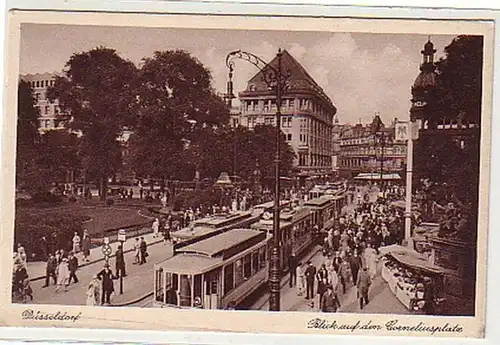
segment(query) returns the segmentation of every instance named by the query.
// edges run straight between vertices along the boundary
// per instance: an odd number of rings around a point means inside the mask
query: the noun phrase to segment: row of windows
[[[377,160],[372,159],[368,160],[362,159],[351,158],[349,159],[340,159],[340,167],[353,168],[360,168],[375,169],[379,169],[381,165],[385,168],[391,168],[398,169],[402,168],[403,164],[403,160],[400,158],[393,159],[389,158],[384,158],[383,165],[380,159],[375,159]]]
[[[308,99],[298,98],[300,99],[283,99],[281,106],[282,110],[293,110],[297,108],[299,110],[309,110],[319,115],[324,117],[326,115],[328,118],[325,120],[333,121],[333,115],[329,114],[321,104],[312,100]],[[267,112],[276,110],[276,99],[269,99],[267,100],[244,100],[241,107],[243,112],[258,112],[262,111]]]
[[[266,267],[267,247],[264,246],[257,249],[232,263],[229,264],[224,267],[224,294],[227,294],[262,269]]]
[[[331,166],[332,164],[332,157],[328,155],[321,155],[311,154],[311,155],[299,153],[298,156],[298,165],[301,166]]]
[[[42,88],[52,86],[54,85],[54,80],[40,80],[38,81],[29,81],[28,84],[29,84],[31,88]]]

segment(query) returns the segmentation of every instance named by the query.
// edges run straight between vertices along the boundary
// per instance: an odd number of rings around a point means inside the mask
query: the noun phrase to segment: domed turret
[[[432,102],[432,92],[436,86],[436,76],[434,60],[434,55],[436,51],[433,44],[430,39],[425,43],[424,48],[421,52],[423,56],[423,61],[420,67],[420,73],[416,78],[411,89],[412,95],[412,101],[411,116],[412,120],[419,119],[426,117],[424,109],[429,102]]]

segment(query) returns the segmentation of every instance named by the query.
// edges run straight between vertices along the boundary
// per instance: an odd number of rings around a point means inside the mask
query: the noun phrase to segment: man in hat
[[[311,261],[307,262],[308,267],[307,267],[305,272],[306,282],[306,299],[309,299],[314,297],[314,282],[316,275],[316,270],[315,266],[313,266]]]
[[[333,288],[331,284],[328,284],[326,288],[327,288],[326,292],[323,294],[321,302],[321,311],[324,312],[336,312],[339,307],[340,309],[340,305],[337,294],[333,292]]]
[[[369,291],[369,288],[371,284],[371,279],[366,266],[359,272],[359,274],[357,280],[357,294],[359,301],[360,305],[360,309],[363,309],[365,305],[369,303],[368,295]]]
[[[71,282],[73,279],[76,284],[79,281],[76,275],[76,271],[77,271],[79,265],[78,260],[72,251],[71,253],[70,251],[68,262],[69,273],[69,277],[68,284],[71,284]]]
[[[97,275],[98,279],[103,281],[102,282],[102,292],[101,303],[102,305],[106,304],[110,305],[110,297],[111,295],[114,291],[114,286],[113,279],[117,279],[117,278],[113,273],[109,267],[110,267],[107,261],[104,265],[104,269],[100,271]]]

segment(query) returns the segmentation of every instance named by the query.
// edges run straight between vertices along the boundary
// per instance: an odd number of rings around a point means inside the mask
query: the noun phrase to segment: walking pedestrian
[[[114,284],[113,280],[117,278],[113,273],[109,267],[109,263],[105,263],[103,269],[97,275],[98,279],[102,281],[101,305],[110,304],[111,295],[114,291]]]
[[[42,286],[42,288],[48,287],[49,285],[51,276],[54,282],[54,285],[57,285],[57,277],[56,275],[57,263],[56,259],[52,253],[49,253],[48,256],[46,267],[46,274],[45,285]]]
[[[354,257],[353,255],[350,259],[350,263],[351,273],[353,278],[353,282],[356,286],[358,275],[358,273],[363,265],[361,259],[361,258],[358,253],[359,252],[355,250],[354,253]]]
[[[99,305],[100,301],[101,293],[101,287],[100,289],[101,284],[97,275],[95,275],[90,282],[87,288],[86,295],[86,305],[88,306],[92,306]]]
[[[61,286],[64,286],[66,292],[69,284],[69,278],[70,274],[69,267],[68,259],[67,258],[63,258],[57,269],[57,279],[58,283],[55,292],[58,292]]]
[[[126,273],[124,257],[123,249],[121,245],[118,245],[117,249],[115,253],[116,267],[116,273],[118,277],[127,277]]]
[[[69,256],[68,262],[69,274],[68,284],[71,284],[71,280],[73,279],[75,283],[78,283],[78,279],[76,275],[76,271],[77,271],[79,265],[78,260],[75,255],[71,252]]]
[[[332,285],[328,284],[326,288],[326,292],[323,295],[321,302],[321,310],[322,312],[331,313],[335,313],[340,307],[340,303],[338,297]]]
[[[27,254],[23,245],[22,247],[22,244],[18,244],[17,252],[19,257],[20,258],[23,265],[26,266],[27,260]]]
[[[83,237],[82,243],[83,261],[88,262],[90,262],[90,255],[91,241],[90,236],[86,232],[85,230]]]
[[[146,263],[146,259],[149,255],[147,251],[147,244],[144,238],[145,237],[141,237],[140,244],[140,265]]]
[[[140,245],[139,238],[135,238],[134,249],[135,256],[134,257],[134,263],[132,264],[139,264],[140,262]]]
[[[298,296],[302,296],[303,295],[306,288],[305,274],[305,270],[304,267],[300,261],[297,266],[296,273],[296,274],[298,278],[297,290],[297,294]]]
[[[346,287],[349,282],[351,277],[350,266],[345,257],[340,265],[338,273],[340,277],[340,282],[342,286],[342,294],[346,294]]]
[[[80,250],[81,239],[77,232],[74,232],[74,235],[72,240],[73,246],[73,253],[77,254],[78,252],[79,254]]]
[[[368,292],[369,294],[369,288],[371,284],[371,279],[369,275],[368,271],[366,267],[364,267],[360,272],[358,276],[357,283],[358,297],[360,305],[360,309],[363,309],[365,305],[369,304]]]
[[[153,223],[152,225],[153,237],[154,238],[158,237],[159,232],[159,228],[160,224],[159,225],[159,220],[160,219],[156,218]]]
[[[309,299],[314,297],[314,283],[316,275],[316,268],[313,266],[311,261],[308,261],[307,264],[308,265],[305,271],[306,285],[306,299]]]
[[[289,285],[291,287],[297,285],[297,259],[294,253],[292,253],[292,254],[289,258],[288,262],[289,274],[290,274]]]

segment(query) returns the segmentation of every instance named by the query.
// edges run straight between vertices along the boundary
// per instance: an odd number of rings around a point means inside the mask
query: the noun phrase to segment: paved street
[[[341,307],[338,312],[351,313],[368,313],[391,314],[409,314],[409,312],[397,299],[392,293],[387,285],[379,275],[373,281],[369,293],[370,303],[362,310],[359,309],[359,304],[357,298],[357,292],[356,287],[351,284],[347,287],[348,290],[345,295],[339,294]],[[318,297],[314,301],[314,306],[310,306],[310,300],[306,300],[304,296],[298,296],[296,286],[290,288],[288,284],[288,275],[282,279],[287,283],[282,285],[281,294],[281,310],[286,311],[296,311],[319,312]],[[265,310],[269,310],[268,297],[268,293],[258,301],[254,305],[252,309]],[[323,257],[320,251],[311,260],[313,264],[318,268],[322,262]]]
[[[153,267],[154,263],[164,260],[172,255],[172,245],[169,243],[165,244],[161,242],[156,244],[147,246],[149,255],[147,264],[141,265],[133,265],[134,257],[134,252],[129,252],[125,254],[126,267],[128,276],[124,278],[124,294],[119,296],[119,280],[114,281],[115,292],[112,296],[112,304],[120,304],[129,302],[139,298],[145,295],[153,290]],[[34,291],[34,299],[33,303],[47,304],[81,305],[85,304],[85,294],[88,284],[92,277],[100,271],[103,267],[103,261],[100,261],[80,268],[77,272],[79,283],[72,283],[69,287],[66,293],[62,288],[56,294],[54,285],[51,285],[47,288],[42,288],[45,280],[39,280],[31,283]],[[115,260],[111,258],[110,265],[114,273]]]

